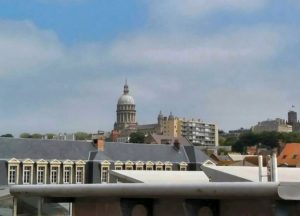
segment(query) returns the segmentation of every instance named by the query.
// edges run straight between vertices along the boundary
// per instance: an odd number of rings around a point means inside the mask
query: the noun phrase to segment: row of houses
[[[140,170],[167,171],[178,170],[182,171],[193,170],[201,170],[201,165],[210,159],[208,156],[196,147],[177,144],[162,145],[156,144],[141,144],[119,143],[110,142],[105,143],[104,139],[101,136],[98,140],[90,141],[69,141],[47,140],[0,138],[0,185],[23,184],[82,184],[105,183],[109,182],[109,170]]]

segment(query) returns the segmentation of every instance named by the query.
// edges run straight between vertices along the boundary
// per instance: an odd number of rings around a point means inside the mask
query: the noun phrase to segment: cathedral
[[[116,121],[114,125],[114,130],[118,130],[118,131],[126,129],[132,129],[132,130],[136,129],[137,124],[136,119],[136,110],[135,103],[133,97],[129,95],[129,88],[126,80],[124,87],[123,93],[118,100],[117,107],[117,112],[116,110],[117,116]]]
[[[119,98],[117,104],[116,117],[116,121],[114,124],[114,129],[112,133],[117,135],[115,136],[120,137],[127,137],[133,132],[137,132],[137,131],[141,132],[145,134],[154,133],[159,133],[161,129],[160,130],[161,126],[158,121],[158,123],[152,124],[138,125],[137,121],[136,120],[136,107],[134,99],[130,94],[129,96],[129,87],[126,80],[123,91],[123,93]],[[116,140],[113,137],[112,140]],[[114,137],[114,135],[111,136]]]

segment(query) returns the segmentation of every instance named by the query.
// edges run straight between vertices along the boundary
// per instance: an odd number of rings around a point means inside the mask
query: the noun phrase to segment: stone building
[[[258,124],[252,127],[252,131],[256,133],[267,132],[275,131],[276,132],[292,132],[293,129],[291,125],[287,124],[287,122],[283,119],[276,118],[275,120],[268,120],[260,122],[258,122]]]
[[[287,123],[292,126],[293,133],[294,132],[299,132],[300,130],[300,124],[298,120],[297,119],[297,112],[296,112],[292,110],[288,112],[288,121]]]
[[[124,87],[123,93],[118,100],[116,114],[117,116],[116,121],[114,126],[114,130],[121,130],[128,129],[132,128],[133,130],[135,129],[137,125],[136,118],[136,106],[133,97],[129,95],[129,87],[126,80]]]
[[[0,185],[23,184],[74,184],[97,183],[105,183],[109,182],[109,170],[199,170],[202,163],[210,158],[199,149],[192,146],[175,145],[151,144],[130,144],[109,142],[105,143],[104,138],[100,136],[97,140],[91,141],[74,141],[52,140],[23,139],[9,138],[0,138]]]

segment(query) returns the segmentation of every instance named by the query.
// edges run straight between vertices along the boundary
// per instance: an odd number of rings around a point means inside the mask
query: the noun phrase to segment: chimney
[[[181,150],[180,149],[180,143],[178,139],[175,139],[174,142],[174,147],[176,150],[177,151]]]
[[[97,137],[95,137],[94,142],[96,147],[98,151],[104,151],[105,145],[105,137],[102,135],[97,135]]]

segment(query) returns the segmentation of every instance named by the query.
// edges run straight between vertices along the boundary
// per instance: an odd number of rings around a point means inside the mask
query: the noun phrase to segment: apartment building
[[[160,112],[159,119],[159,123],[161,127],[162,134],[169,136],[176,137],[182,136],[189,140],[193,145],[200,146],[218,146],[218,128],[216,124],[210,123],[205,122],[199,119],[188,119],[175,117],[171,112],[169,117],[165,117]]]

